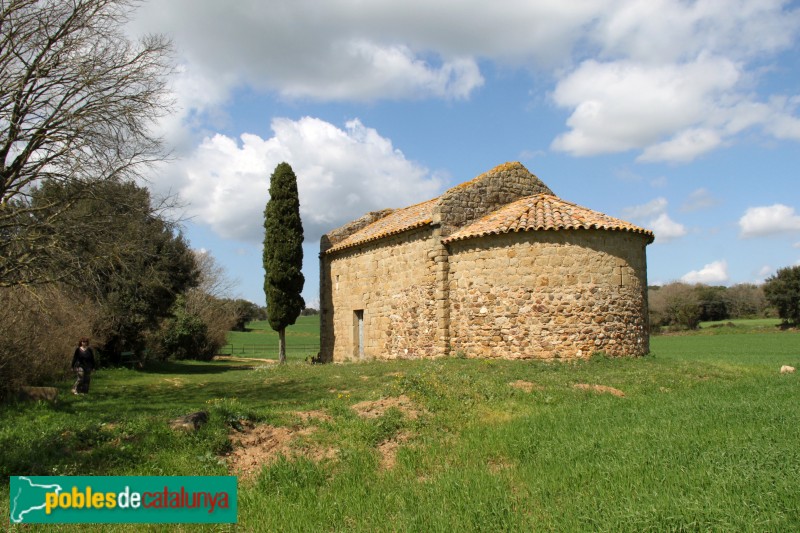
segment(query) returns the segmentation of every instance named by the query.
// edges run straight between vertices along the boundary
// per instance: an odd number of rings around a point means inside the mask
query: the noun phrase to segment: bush
[[[702,313],[697,291],[693,286],[678,282],[674,282],[659,288],[649,288],[648,295],[651,327],[657,332],[660,328],[675,329],[696,329],[699,325]]]
[[[227,341],[227,333],[236,322],[237,312],[230,300],[221,300],[208,295],[196,289],[192,289],[187,294],[179,296],[172,308],[172,317],[164,320],[160,329],[153,339],[155,353],[162,359],[172,358],[179,359],[211,360],[218,351]]]
[[[19,387],[27,385],[37,386],[46,385],[51,386],[58,381],[71,377],[70,365],[77,341],[82,336],[91,336],[93,346],[102,345],[106,339],[107,332],[98,329],[99,319],[97,307],[85,297],[68,288],[53,284],[37,288],[27,287],[0,288],[0,322],[3,328],[3,337],[0,343],[0,399],[8,398]],[[101,354],[95,349],[96,359],[101,363]]]
[[[165,356],[180,360],[187,359],[209,360],[213,357],[216,350],[210,347],[208,341],[208,329],[205,323],[197,316],[180,311],[175,317],[164,321],[159,341],[161,348],[161,353]]]
[[[768,310],[768,303],[765,297],[763,287],[757,285],[744,283],[732,286],[726,290],[726,296],[728,303],[730,318],[751,318],[762,317],[766,315]]]

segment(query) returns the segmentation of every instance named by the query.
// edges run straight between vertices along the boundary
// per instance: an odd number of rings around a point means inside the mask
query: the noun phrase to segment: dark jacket
[[[79,346],[75,351],[71,366],[74,369],[79,367],[82,368],[86,371],[92,371],[95,367],[95,361],[92,348],[88,347],[84,350],[81,350]]]

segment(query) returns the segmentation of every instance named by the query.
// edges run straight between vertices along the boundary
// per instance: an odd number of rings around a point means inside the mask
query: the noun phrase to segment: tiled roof
[[[544,194],[539,194],[518,200],[485,216],[473,223],[462,228],[445,239],[445,243],[488,235],[522,231],[576,229],[599,229],[634,232],[648,236],[648,242],[653,242],[654,236],[652,232],[624,221],[563,200],[555,196]]]
[[[401,209],[397,209],[388,215],[379,219],[357,232],[351,235],[326,251],[326,254],[400,233],[411,229],[431,224],[433,210],[439,199],[438,197],[427,201]]]

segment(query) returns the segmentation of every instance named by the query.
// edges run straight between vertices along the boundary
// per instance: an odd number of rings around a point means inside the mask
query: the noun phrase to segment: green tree
[[[170,310],[178,295],[197,285],[199,274],[195,259],[188,244],[172,222],[166,219],[158,205],[153,205],[149,191],[131,182],[106,181],[96,185],[94,194],[76,198],[75,189],[82,189],[82,184],[47,181],[32,193],[33,218],[32,225],[50,234],[54,250],[61,250],[51,258],[51,267],[58,270],[62,254],[66,261],[79,261],[82,269],[60,274],[62,280],[93,300],[101,311],[96,329],[105,331],[106,344],[99,347],[112,362],[124,351],[143,349],[148,332],[155,331],[162,319],[171,315]],[[61,197],[75,197],[67,211],[54,206]],[[59,210],[59,217],[50,216],[53,209]]]
[[[700,321],[720,321],[730,318],[729,305],[729,300],[727,296],[727,288],[723,286],[710,286],[702,284],[697,284],[695,288],[700,309]]]
[[[162,321],[161,330],[157,336],[164,358],[170,357],[180,360],[189,359],[212,360],[217,347],[209,346],[208,339],[208,327],[201,317],[187,311],[186,297],[182,295],[177,298],[172,308],[172,316]]]
[[[267,318],[271,327],[279,333],[279,361],[284,364],[286,355],[285,336],[285,328],[294,323],[305,306],[301,293],[304,285],[304,277],[301,271],[303,255],[303,230],[299,210],[299,198],[296,177],[290,165],[284,162],[277,166],[271,177],[269,191],[270,197],[265,208],[263,262],[265,273],[264,287],[267,306]]]
[[[767,278],[763,287],[765,296],[768,302],[773,306],[777,308],[779,316],[787,323],[800,324],[800,266],[780,268],[775,275]]]
[[[265,309],[247,300],[241,299],[231,300],[231,303],[236,311],[236,320],[231,329],[235,331],[246,331],[246,327],[248,323],[254,320],[262,320],[266,319],[266,314]]]

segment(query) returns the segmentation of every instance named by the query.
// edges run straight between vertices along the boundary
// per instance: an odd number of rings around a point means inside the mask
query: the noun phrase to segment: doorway
[[[364,359],[364,309],[359,310],[354,310],[354,334],[355,354],[358,359]]]

